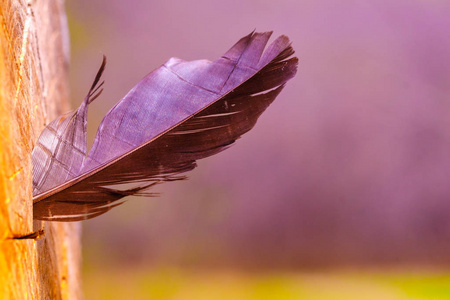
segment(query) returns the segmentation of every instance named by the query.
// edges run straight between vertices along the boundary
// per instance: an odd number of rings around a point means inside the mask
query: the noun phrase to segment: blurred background
[[[450,177],[450,2],[443,0],[360,1],[292,0],[269,1],[265,0],[218,1],[66,0],[71,39],[71,87],[72,107],[77,107],[87,93],[104,54],[108,57],[105,88],[101,97],[90,106],[89,117],[90,145],[103,115],[144,76],[173,56],[188,60],[218,58],[240,38],[255,29],[289,36],[300,60],[298,74],[262,116],[255,127],[227,151],[199,162],[199,168],[188,174],[190,180],[164,184],[154,190],[162,194],[156,198],[136,198],[98,218],[83,222],[84,280],[87,299],[173,299],[450,299]]]

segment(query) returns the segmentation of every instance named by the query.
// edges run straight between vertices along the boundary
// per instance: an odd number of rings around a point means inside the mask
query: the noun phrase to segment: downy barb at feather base
[[[173,58],[146,76],[121,100],[107,113],[100,125],[91,150],[87,154],[86,145],[86,122],[88,105],[100,95],[103,83],[100,79],[106,64],[105,58],[88,94],[78,109],[54,120],[43,130],[32,152],[33,172],[33,203],[34,219],[60,221],[76,221],[95,217],[122,203],[124,197],[131,195],[151,196],[150,188],[158,183],[183,179],[180,174],[195,168],[197,160],[223,151],[254,126],[258,118],[282,90],[286,82],[296,74],[298,59],[292,56],[294,52],[287,36],[280,36],[265,49],[272,32],[250,34],[242,38],[217,61],[198,60],[189,62]],[[132,183],[133,187],[120,189],[116,185]]]

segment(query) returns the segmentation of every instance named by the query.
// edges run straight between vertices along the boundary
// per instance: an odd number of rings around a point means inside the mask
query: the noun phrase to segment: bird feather
[[[254,126],[258,118],[280,93],[286,82],[296,74],[298,59],[292,56],[294,52],[287,36],[280,36],[264,50],[272,32],[258,33],[253,32],[241,39],[217,61],[198,60],[189,62],[173,58],[146,76],[121,100],[107,113],[100,125],[91,150],[87,154],[86,145],[86,129],[87,107],[102,91],[100,79],[105,67],[105,58],[86,98],[77,110],[53,121],[44,129],[32,153],[33,169],[33,210],[35,219],[58,221],[77,221],[95,217],[122,203],[124,197],[132,195],[152,196],[151,187],[159,183],[184,179],[182,174],[195,168],[197,160],[223,151]]]

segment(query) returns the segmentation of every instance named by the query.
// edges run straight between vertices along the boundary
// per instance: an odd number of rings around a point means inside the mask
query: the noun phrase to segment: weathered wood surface
[[[68,88],[67,72],[69,55],[67,26],[63,0],[41,0],[37,1],[11,0],[0,0],[0,199],[0,299],[82,299],[79,277],[80,250],[79,243],[80,229],[78,224],[32,222],[32,184],[31,151],[40,132],[49,121],[68,109]],[[43,229],[43,236],[23,239],[17,238]]]

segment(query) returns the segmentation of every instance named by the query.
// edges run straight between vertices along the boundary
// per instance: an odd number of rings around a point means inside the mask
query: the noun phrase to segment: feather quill
[[[296,74],[298,59],[292,56],[294,52],[287,37],[281,35],[264,50],[272,32],[253,33],[241,39],[219,59],[213,62],[202,60],[188,62],[173,58],[146,76],[121,100],[107,113],[100,125],[91,150],[86,155],[86,129],[87,107],[101,92],[100,78],[106,63],[105,59],[86,98],[77,110],[52,122],[44,129],[32,153],[33,169],[34,219],[60,221],[76,221],[95,217],[122,203],[124,197],[131,195],[151,196],[150,188],[158,183],[183,179],[181,174],[196,167],[196,160],[221,152],[254,126],[258,118],[282,90],[286,82]],[[116,187],[123,184],[132,184],[134,187]]]

